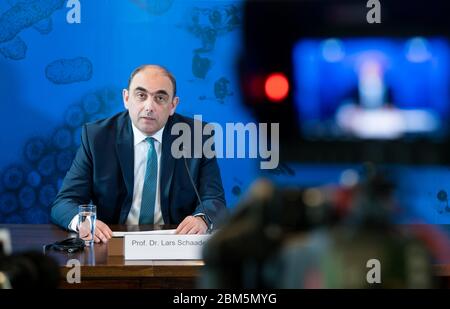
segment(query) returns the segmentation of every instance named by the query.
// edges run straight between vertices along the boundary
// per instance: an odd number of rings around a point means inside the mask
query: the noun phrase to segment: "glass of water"
[[[96,206],[91,204],[87,204],[85,205],[79,205],[78,210],[78,214],[79,218],[78,223],[78,237],[84,240],[87,247],[93,244],[94,240],[96,221]]]

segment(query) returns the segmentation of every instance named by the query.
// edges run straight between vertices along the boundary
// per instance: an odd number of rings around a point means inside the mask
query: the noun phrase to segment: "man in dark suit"
[[[81,145],[52,207],[51,214],[52,221],[64,228],[76,230],[78,218],[78,205],[90,203],[97,205],[97,216],[95,234],[95,242],[106,241],[113,236],[108,224],[178,224],[176,233],[185,234],[206,233],[210,219],[213,223],[218,214],[226,209],[223,189],[219,169],[215,157],[192,158],[185,156],[178,158],[172,151],[172,144],[177,137],[171,134],[174,125],[179,124],[187,125],[193,133],[194,120],[174,113],[180,99],[176,95],[176,81],[172,74],[164,68],[156,65],[145,65],[137,68],[130,76],[128,88],[123,90],[123,100],[127,111],[115,115],[109,118],[83,125]],[[202,202],[199,202],[190,178],[192,177]]]

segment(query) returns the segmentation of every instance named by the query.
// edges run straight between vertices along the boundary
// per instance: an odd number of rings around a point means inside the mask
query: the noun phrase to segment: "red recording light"
[[[287,97],[289,90],[289,82],[287,78],[284,74],[280,73],[273,73],[268,76],[265,82],[264,87],[265,93],[269,100],[276,102],[282,101]]]

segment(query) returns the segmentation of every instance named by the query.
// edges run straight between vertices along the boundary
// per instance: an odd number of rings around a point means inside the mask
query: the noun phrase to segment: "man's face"
[[[126,89],[123,90],[123,98],[125,107],[129,112],[132,122],[140,131],[146,135],[152,135],[165,125],[170,115],[173,115],[180,99],[173,96],[173,86],[169,78],[158,68],[145,68],[136,74],[132,80],[128,90]]]

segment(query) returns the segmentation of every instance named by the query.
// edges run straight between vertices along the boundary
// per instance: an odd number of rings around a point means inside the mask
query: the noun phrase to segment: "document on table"
[[[113,231],[113,237],[124,237],[125,233],[127,235],[153,234],[151,235],[171,235],[175,234],[176,229],[168,229],[166,230],[159,230],[139,231]]]

